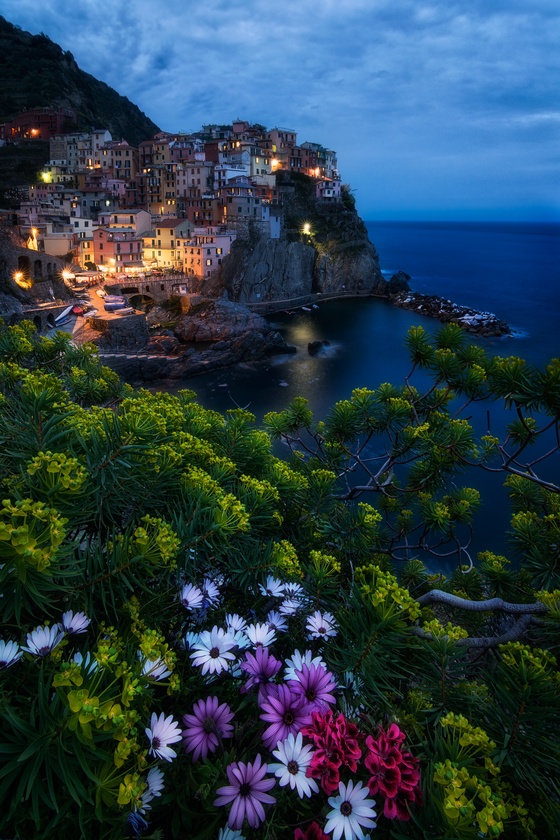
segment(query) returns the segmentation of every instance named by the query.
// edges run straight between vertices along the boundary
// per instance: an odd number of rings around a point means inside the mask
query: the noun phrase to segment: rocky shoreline
[[[439,319],[442,323],[456,323],[463,329],[472,334],[488,337],[511,335],[511,329],[509,325],[492,313],[482,312],[466,306],[462,306],[442,297],[433,295],[427,295],[412,291],[403,291],[391,297],[391,302],[398,307],[414,311],[419,314]]]

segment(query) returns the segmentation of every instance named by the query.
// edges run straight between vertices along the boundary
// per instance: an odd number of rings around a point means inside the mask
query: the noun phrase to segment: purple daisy
[[[297,735],[303,726],[307,725],[312,721],[311,713],[313,708],[302,694],[296,694],[290,690],[289,686],[284,684],[277,686],[270,683],[266,688],[266,697],[261,704],[262,713],[259,717],[270,724],[264,732],[262,737],[266,747],[271,750],[277,745],[278,741],[284,741],[291,734]]]
[[[295,675],[296,679],[288,682],[289,687],[294,694],[303,696],[312,706],[314,710],[321,712],[327,711],[330,705],[337,702],[332,692],[336,687],[336,683],[332,674],[321,665],[308,665],[302,663],[301,670],[296,670]]]
[[[265,815],[262,803],[269,804],[275,803],[275,798],[266,792],[275,785],[275,779],[265,778],[268,768],[267,764],[262,764],[261,756],[257,755],[254,763],[233,762],[226,769],[227,774],[230,784],[220,788],[216,791],[217,797],[213,804],[219,806],[231,804],[228,822],[230,828],[237,830],[241,828],[246,817],[250,826],[256,828],[263,822]]]
[[[218,746],[221,739],[231,737],[233,732],[233,726],[230,722],[234,716],[227,704],[219,704],[217,697],[211,697],[204,700],[199,700],[193,707],[193,714],[184,714],[183,719],[186,728],[182,732],[183,742],[186,752],[192,752],[193,761],[206,758],[209,752],[213,753]]]
[[[257,646],[254,656],[251,652],[245,652],[245,661],[240,666],[242,670],[248,673],[250,677],[241,689],[244,693],[250,690],[253,686],[257,685],[261,686],[269,683],[270,679],[277,674],[282,666],[281,661],[276,659],[265,647]],[[264,699],[259,689],[259,702]]]

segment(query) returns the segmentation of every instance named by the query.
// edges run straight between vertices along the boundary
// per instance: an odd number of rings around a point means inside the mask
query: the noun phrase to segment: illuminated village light
[[[29,289],[32,285],[31,281],[26,279],[23,272],[19,271],[14,273],[13,278],[17,285],[24,289]]]

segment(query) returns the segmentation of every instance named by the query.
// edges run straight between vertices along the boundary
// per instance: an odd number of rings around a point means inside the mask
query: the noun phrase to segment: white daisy
[[[251,646],[251,642],[245,632],[241,631],[232,632],[229,629],[229,633],[235,641],[235,645],[239,651],[245,650]]]
[[[188,631],[183,638],[183,642],[186,649],[193,649],[198,642],[200,637],[199,633],[192,631]]]
[[[293,680],[299,680],[298,672],[302,673],[302,667],[305,663],[309,669],[312,665],[321,666],[326,669],[327,667],[321,656],[313,656],[312,652],[308,650],[301,654],[299,650],[295,650],[291,658],[286,659],[284,676],[286,681]]]
[[[218,836],[218,840],[245,840],[244,834],[243,836],[240,831],[226,827],[221,829]]]
[[[258,623],[256,624],[248,625],[245,631],[246,636],[247,636],[254,647],[260,646],[267,647],[276,640],[276,635],[275,630],[271,628],[267,623]]]
[[[78,664],[83,672],[87,675],[95,673],[100,667],[99,663],[92,655],[88,650],[84,658],[81,652],[76,652],[73,657],[72,661]]]
[[[62,625],[67,634],[78,634],[86,632],[87,629],[91,622],[91,620],[82,612],[75,613],[72,611],[63,612],[62,619]]]
[[[143,658],[143,654],[139,651],[138,652],[139,659],[143,659],[142,666],[142,675],[151,680],[160,681],[170,676],[172,672],[167,667],[166,663],[159,657],[153,660]]]
[[[148,786],[142,796],[142,801],[145,806],[155,797],[159,797],[164,786],[164,777],[162,771],[158,768],[152,768],[147,775],[146,781]]]
[[[303,588],[299,583],[295,582],[289,582],[284,584],[284,593],[287,598],[294,598],[296,599],[304,597],[304,592]]]
[[[202,593],[204,601],[210,606],[215,606],[219,603],[220,597],[220,592],[215,583],[208,578],[205,578],[200,589]]]
[[[324,829],[325,834],[332,834],[333,840],[339,840],[344,832],[345,840],[364,840],[364,834],[361,827],[375,828],[376,811],[374,810],[375,800],[368,798],[369,789],[360,782],[354,787],[353,781],[349,780],[348,785],[339,782],[339,796],[329,797],[328,802],[332,809],[327,815],[327,822]]]
[[[226,628],[229,633],[233,635],[238,632],[243,632],[247,625],[247,621],[237,614],[227,614],[225,618]]]
[[[22,657],[23,652],[15,641],[6,641],[0,640],[0,669],[7,668],[14,664]]]
[[[266,622],[271,629],[273,629],[279,633],[287,631],[288,625],[286,619],[277,611],[270,611],[267,617],[267,621]]]
[[[268,772],[273,773],[278,777],[280,788],[289,784],[291,789],[297,788],[297,792],[300,798],[311,796],[312,792],[317,793],[319,789],[314,779],[306,777],[306,771],[311,762],[314,753],[310,745],[302,746],[303,737],[300,731],[295,738],[293,733],[289,734],[286,740],[278,742],[277,749],[273,751],[273,755],[279,759],[280,763],[268,763]]]
[[[295,599],[291,598],[289,599],[285,599],[279,608],[279,612],[283,615],[287,616],[294,615],[302,609],[302,603]]]
[[[259,589],[262,595],[270,597],[284,597],[285,593],[284,584],[279,580],[270,575],[269,574],[265,584],[259,584]]]
[[[22,649],[36,656],[43,657],[47,655],[58,646],[64,637],[65,633],[61,625],[57,623],[51,626],[38,626],[26,636],[27,646],[23,646]]]
[[[181,740],[182,735],[181,730],[172,716],[165,717],[163,711],[158,718],[156,713],[152,713],[150,724],[150,728],[146,728],[145,732],[150,744],[149,754],[154,756],[163,760],[172,761],[176,756],[176,752],[168,746],[171,744]]]
[[[315,611],[312,616],[307,619],[306,627],[310,639],[317,639],[331,637],[337,635],[337,626],[334,617],[329,612],[322,613],[319,611]]]
[[[204,597],[202,592],[198,587],[193,584],[185,584],[181,591],[180,598],[181,602],[186,609],[191,610],[200,608],[203,604]]]
[[[202,675],[211,674],[219,674],[223,670],[228,670],[230,661],[235,660],[235,655],[230,651],[236,646],[235,639],[223,629],[214,626],[211,631],[204,631],[200,633],[198,642],[193,645],[194,652],[190,654],[194,666],[202,666]]]

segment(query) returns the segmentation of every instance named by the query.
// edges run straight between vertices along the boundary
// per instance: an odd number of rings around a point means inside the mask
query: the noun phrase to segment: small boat
[[[69,306],[58,315],[55,319],[55,324],[59,325],[63,322],[66,323],[65,319],[69,319],[69,316],[72,311],[73,307]]]
[[[96,293],[99,297],[104,298],[106,297],[106,292],[102,289],[98,289],[97,288]]]
[[[319,306],[317,304],[313,304],[312,307],[312,309],[317,310],[319,309]]]
[[[135,311],[133,307],[124,307],[115,310],[115,314],[120,315],[127,315],[132,313]]]
[[[116,311],[128,307],[128,304],[124,301],[113,301],[109,302],[105,302],[105,310],[109,312]]]
[[[70,314],[59,320],[55,320],[55,328],[61,327],[68,323],[72,320],[72,316]]]
[[[83,315],[84,311],[84,307],[80,306],[77,305],[72,308],[72,313],[76,315]]]
[[[310,307],[304,306],[301,307],[301,308],[303,311],[310,312],[312,311]]]

